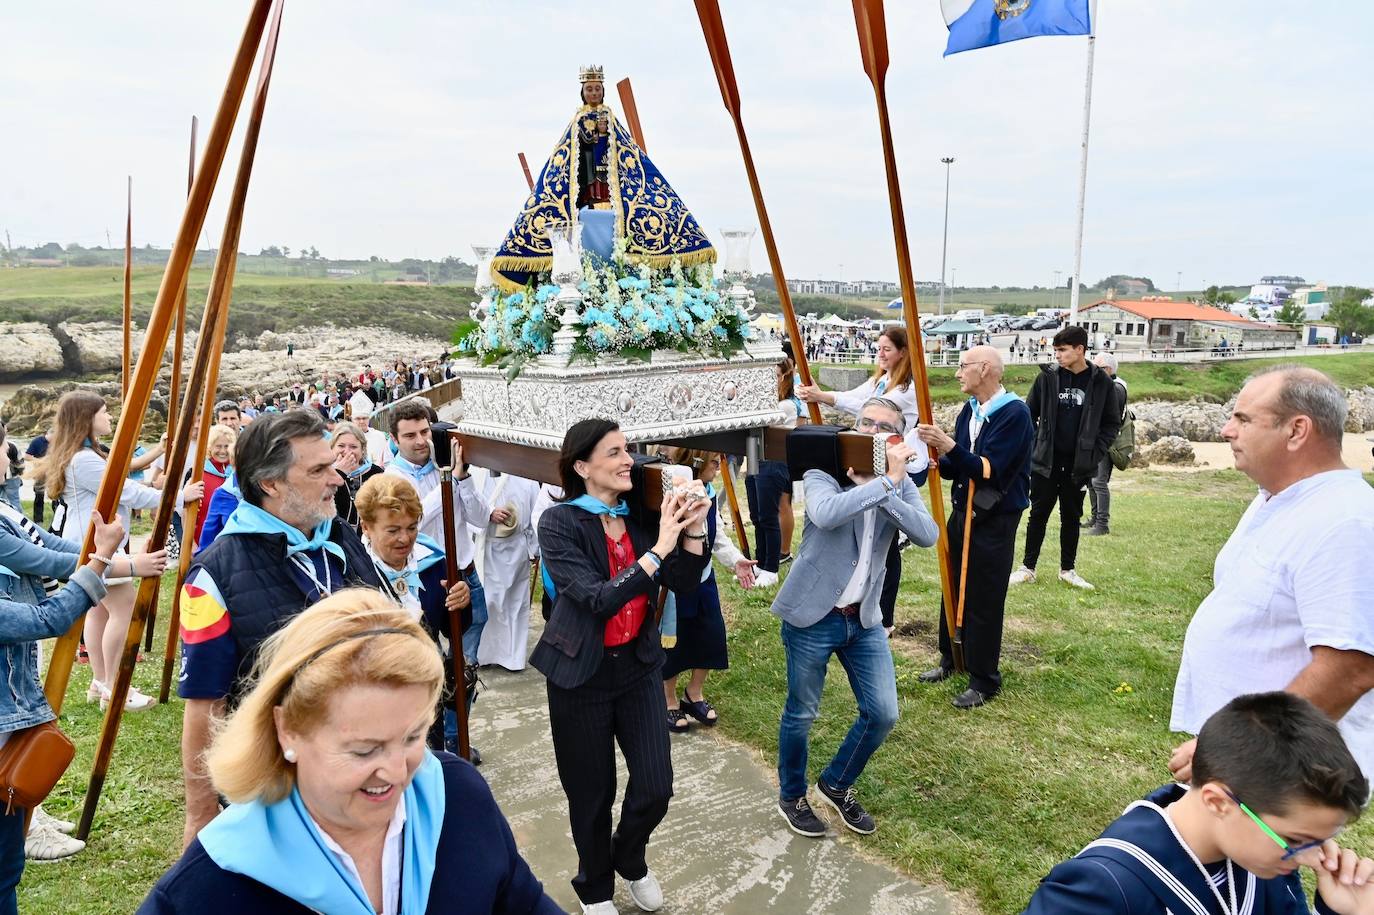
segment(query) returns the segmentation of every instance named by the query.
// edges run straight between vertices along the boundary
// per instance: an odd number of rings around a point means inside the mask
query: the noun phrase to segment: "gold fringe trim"
[[[715,263],[717,259],[717,253],[713,247],[704,250],[695,252],[658,255],[644,255],[627,252],[627,258],[637,264],[646,264],[654,268],[669,268],[675,259],[685,268],[699,265],[705,263]]]
[[[524,257],[502,256],[494,259],[491,266],[491,279],[502,292],[511,293],[523,291],[526,284],[516,283],[505,276],[500,271],[509,270],[513,272],[536,273],[550,270],[552,266],[552,257]]]

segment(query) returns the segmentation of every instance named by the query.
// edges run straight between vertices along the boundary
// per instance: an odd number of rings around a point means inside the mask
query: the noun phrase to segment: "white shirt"
[[[404,826],[406,821],[405,802],[403,795],[397,802],[384,842],[382,861],[382,881],[383,915],[397,915],[400,911],[401,865]],[[363,886],[361,875],[353,859],[312,817],[312,821],[327,847],[336,857],[344,868]]]
[[[864,511],[862,533],[860,539],[858,560],[854,571],[844,590],[836,602],[836,606],[845,606],[861,603],[864,595],[872,558],[875,529],[876,508]]]
[[[1374,491],[1355,470],[1336,470],[1303,479],[1273,496],[1261,490],[1216,558],[1213,590],[1199,607],[1187,631],[1173,701],[1170,729],[1196,734],[1209,715],[1240,694],[1284,689],[1311,661],[1314,646],[1374,654]],[[1374,772],[1374,693],[1365,693],[1339,722],[1340,730],[1363,772]]]
[[[363,534],[363,540],[369,554],[373,559],[378,568],[381,575],[385,578],[388,570],[401,572],[406,575],[416,570],[417,553],[422,550],[427,553],[428,549],[424,547],[417,541],[407,559],[405,566],[400,570],[396,570],[378,555],[369,539]],[[418,621],[423,614],[423,610],[418,599],[418,595],[412,588],[407,587],[404,593],[398,595],[400,606],[409,612],[414,620]]]
[[[789,428],[796,428],[799,422],[800,416],[799,409],[796,401],[790,399],[778,401],[778,410],[781,416],[781,421],[779,424]]]
[[[377,466],[385,468],[392,460],[393,456],[385,433],[378,429],[370,428],[364,433],[367,440],[366,445],[367,459]]]

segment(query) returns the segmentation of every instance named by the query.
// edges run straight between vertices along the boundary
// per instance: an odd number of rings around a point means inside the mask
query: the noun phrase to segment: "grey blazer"
[[[804,474],[805,500],[805,522],[799,553],[772,606],[772,612],[793,626],[804,628],[819,622],[836,606],[858,564],[865,511],[876,511],[871,561],[861,603],[860,620],[865,629],[881,623],[879,600],[885,575],[886,554],[899,527],[914,543],[927,548],[936,542],[939,530],[926,508],[917,487],[905,475],[898,490],[889,491],[881,478],[845,488],[823,470],[809,470]]]

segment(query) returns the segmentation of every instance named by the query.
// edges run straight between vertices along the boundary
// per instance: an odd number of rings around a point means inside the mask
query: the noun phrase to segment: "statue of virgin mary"
[[[605,102],[604,71],[599,65],[580,69],[581,104],[539,174],[523,208],[492,260],[492,280],[505,292],[521,290],[534,275],[551,270],[552,256],[545,223],[581,219],[584,225],[584,246],[608,258],[616,240],[623,240],[625,258],[632,263],[666,268],[676,259],[685,267],[716,261],[715,250],[683,202]]]

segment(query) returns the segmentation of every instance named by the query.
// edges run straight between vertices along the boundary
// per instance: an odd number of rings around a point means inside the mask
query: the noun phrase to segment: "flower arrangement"
[[[722,292],[723,281],[714,281],[709,263],[686,269],[675,258],[667,269],[629,264],[618,249],[610,262],[593,263],[589,257],[583,257],[583,278],[578,287],[582,297],[573,356],[595,361],[599,355],[644,360],[656,349],[725,357],[743,347],[754,335],[747,312]],[[483,365],[497,364],[511,369],[512,379],[527,359],[550,352],[561,321],[557,299],[559,288],[546,272],[532,279],[525,289],[511,293],[496,292],[483,321],[458,344],[461,351],[476,355]]]

